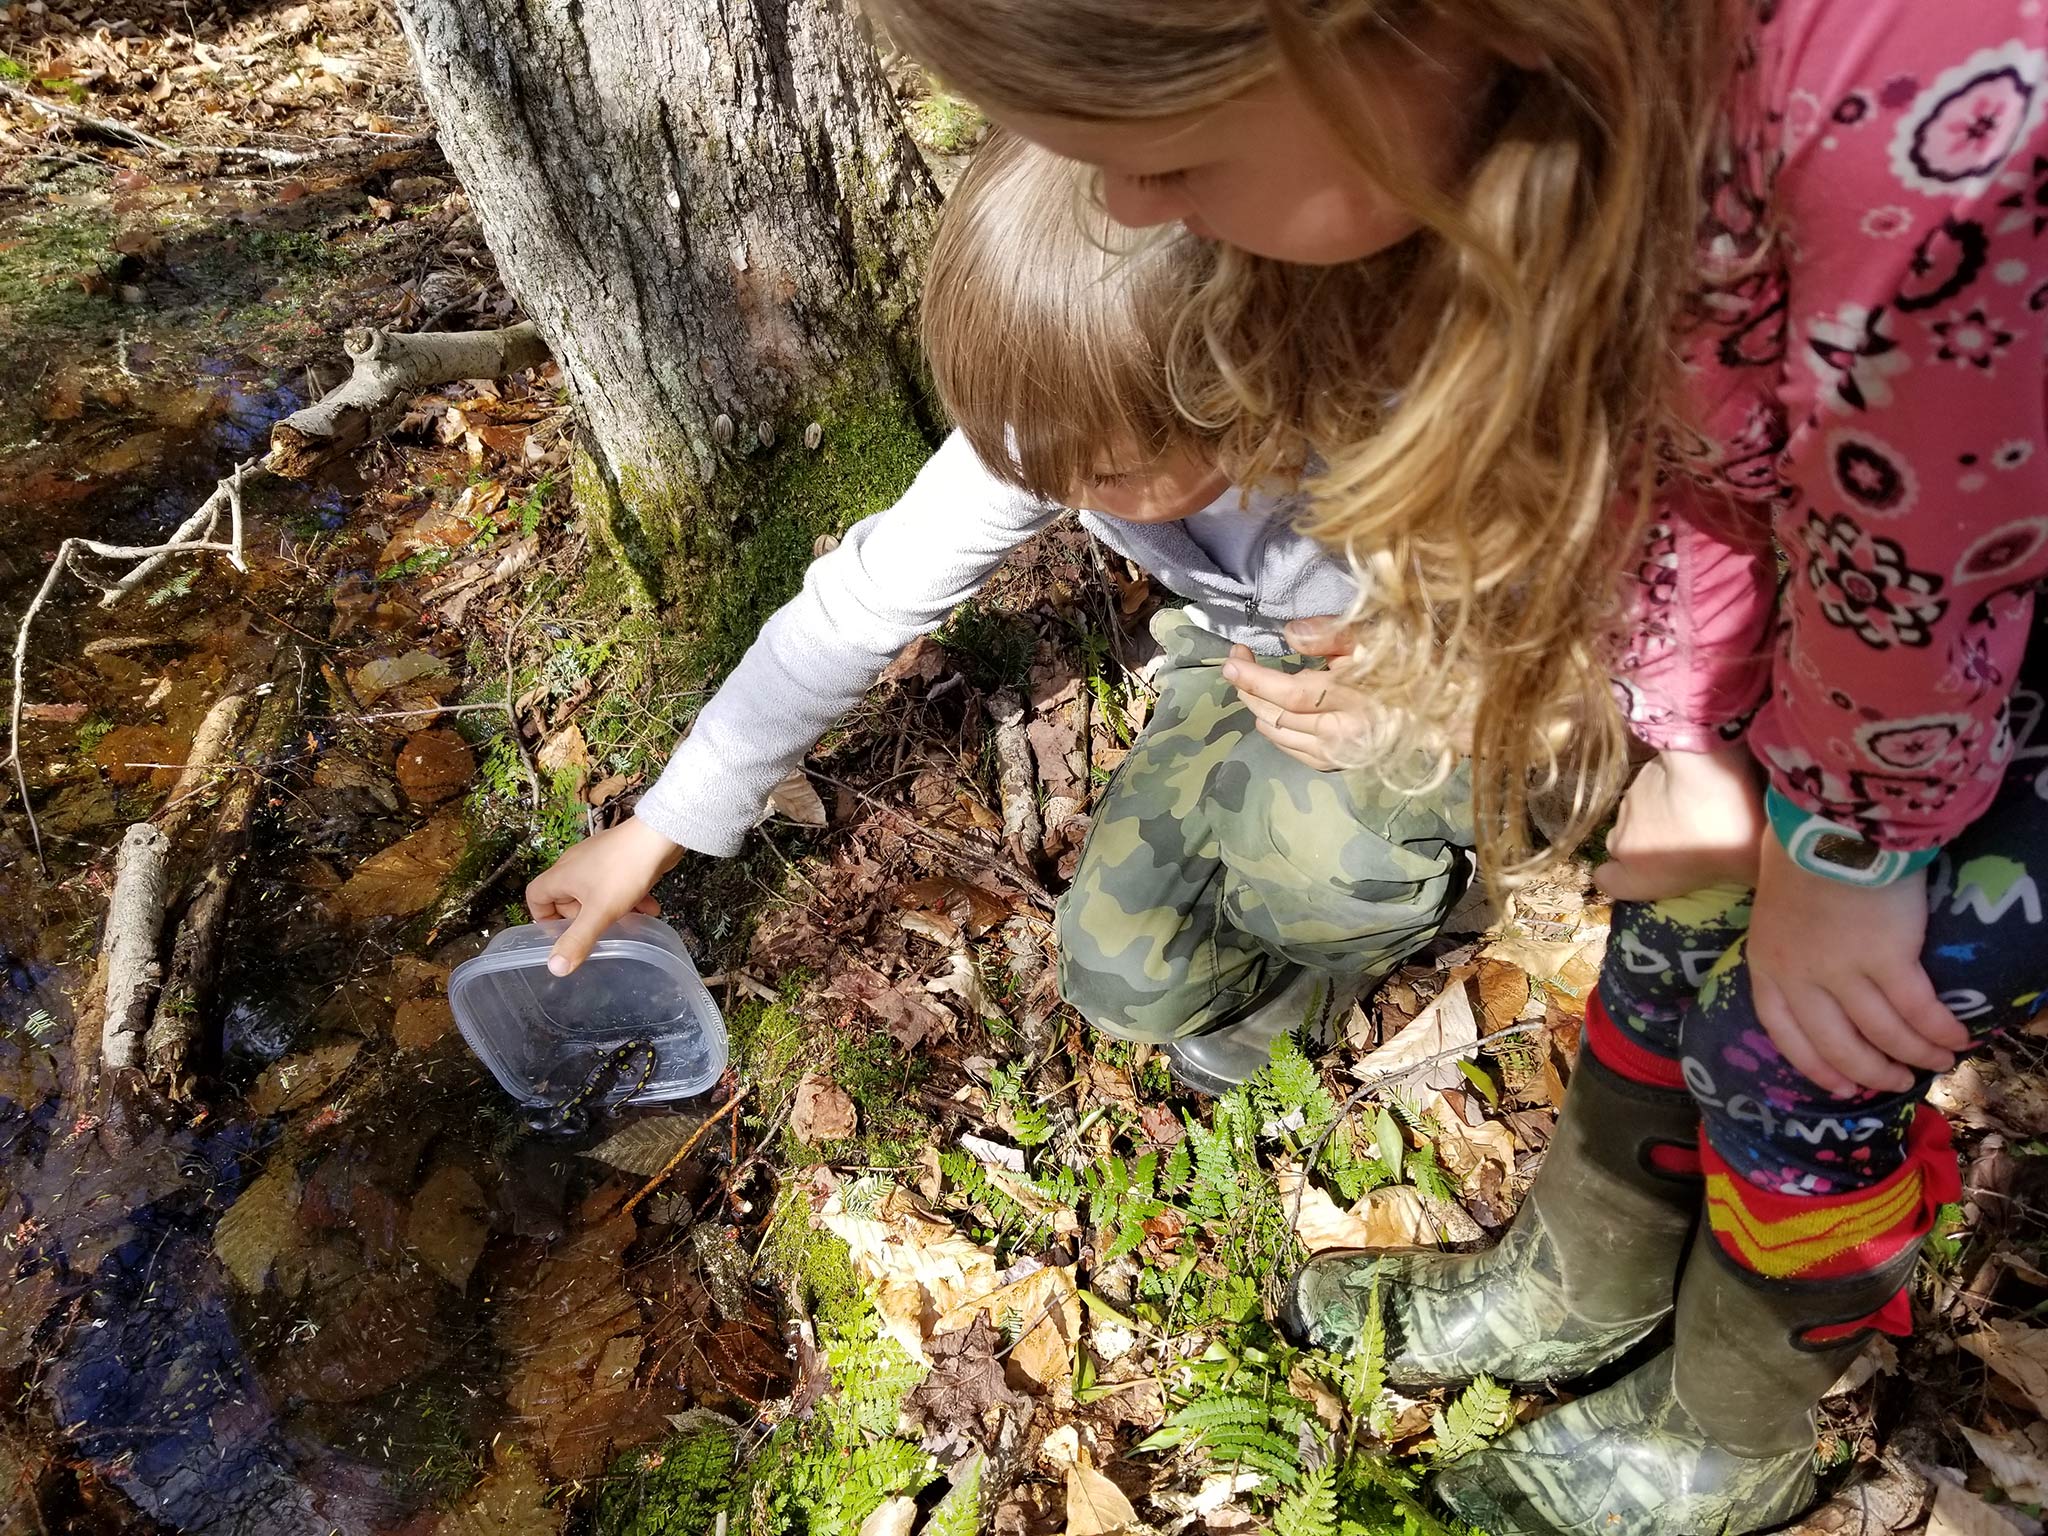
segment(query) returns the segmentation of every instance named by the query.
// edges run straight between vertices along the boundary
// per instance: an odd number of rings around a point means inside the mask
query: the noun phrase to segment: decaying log
[[[170,844],[163,831],[149,822],[131,824],[124,835],[117,858],[103,946],[106,954],[106,989],[100,1053],[102,1070],[111,1073],[140,1065],[146,1021],[161,972],[156,958],[166,900],[166,861]]]
[[[1004,837],[1013,858],[1029,868],[1044,836],[1037,805],[1034,762],[1025,726],[1023,704],[1015,693],[1006,689],[988,697],[985,708],[996,729],[994,736]]]
[[[273,425],[266,468],[281,476],[298,480],[392,429],[419,392],[459,379],[501,377],[548,361],[549,351],[531,322],[495,331],[398,333],[379,328],[350,330],[342,342],[354,366],[349,378],[318,401]]]
[[[242,693],[226,693],[213,703],[195,732],[184,763],[163,808],[158,824],[169,838],[175,839],[182,826],[194,816],[202,803],[201,793],[214,771],[233,746],[248,701]]]
[[[164,984],[146,1037],[143,1064],[151,1088],[175,1103],[190,1101],[197,1078],[197,1064],[207,1051],[210,1005],[235,881],[248,848],[253,812],[265,782],[263,765],[283,743],[292,725],[293,709],[289,696],[281,689],[262,700],[237,773],[227,789],[193,889],[178,926],[165,973]]]

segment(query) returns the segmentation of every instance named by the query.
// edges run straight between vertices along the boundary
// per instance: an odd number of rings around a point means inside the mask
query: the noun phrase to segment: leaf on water
[[[346,1039],[329,1042],[279,1060],[266,1069],[249,1091],[246,1103],[250,1112],[260,1117],[299,1109],[319,1098],[348,1072],[363,1047],[361,1039]]]
[[[213,1237],[214,1251],[241,1289],[252,1294],[261,1291],[280,1252],[297,1242],[299,1235],[296,1218],[300,1197],[299,1184],[290,1165],[271,1167],[248,1186],[217,1222]]]
[[[1442,992],[1410,1024],[1351,1068],[1360,1081],[1405,1078],[1424,1087],[1439,1090],[1458,1086],[1463,1080],[1456,1058],[1475,1052],[1480,1031],[1465,986],[1469,972],[1462,969],[1449,974]]]
[[[2037,1423],[2029,1426],[2024,1439],[2019,1435],[1993,1435],[1963,1426],[1961,1432],[2004,1493],[2014,1502],[2035,1505],[2048,1505],[2048,1424]]]
[[[392,1025],[392,1034],[395,1045],[404,1050],[424,1050],[439,1042],[456,1028],[450,1004],[445,997],[427,996],[408,999],[397,1004]]]
[[[438,1363],[453,1344],[448,1331],[435,1323],[440,1294],[436,1281],[417,1270],[408,1275],[372,1273],[330,1291],[327,1298],[339,1309],[315,1318],[319,1330],[308,1340],[286,1346],[271,1369],[272,1380],[285,1392],[318,1404],[347,1404],[376,1396]]]
[[[857,1113],[853,1101],[845,1091],[818,1074],[810,1074],[799,1083],[790,1122],[791,1133],[807,1145],[843,1139],[853,1135],[857,1124]]]
[[[1137,1513],[1119,1487],[1103,1474],[1084,1463],[1077,1463],[1067,1471],[1066,1536],[1120,1536],[1138,1525]]]
[[[625,1126],[601,1143],[582,1154],[629,1173],[650,1177],[661,1170],[703,1123],[703,1115],[665,1115],[636,1121]]]
[[[461,792],[475,774],[475,756],[467,742],[456,729],[446,726],[415,732],[402,743],[396,761],[396,775],[401,790],[412,804],[423,806],[437,805]]]
[[[467,836],[459,813],[449,812],[435,818],[418,831],[365,860],[333,896],[338,913],[349,920],[410,916],[429,908],[464,851]]]
[[[817,828],[827,827],[828,818],[822,799],[800,767],[793,770],[773,788],[767,800],[760,819],[765,821],[770,815],[779,814],[801,825]]]
[[[1958,1342],[1985,1362],[1988,1367],[2020,1390],[2038,1414],[2048,1417],[2048,1331],[2018,1323],[1992,1321],[1982,1331],[1962,1336]]]
[[[466,1290],[467,1281],[485,1246],[490,1230],[486,1214],[489,1205],[472,1174],[455,1164],[443,1164],[433,1170],[415,1194],[407,1219],[406,1244],[432,1269],[458,1290]]]
[[[356,695],[365,702],[373,701],[383,694],[411,682],[430,677],[441,678],[449,675],[449,669],[442,659],[424,650],[416,649],[395,657],[374,660],[351,672],[351,686]]]
[[[563,1522],[562,1512],[547,1503],[547,1483],[526,1453],[514,1445],[500,1445],[492,1470],[456,1507],[440,1518],[433,1536],[558,1536]]]

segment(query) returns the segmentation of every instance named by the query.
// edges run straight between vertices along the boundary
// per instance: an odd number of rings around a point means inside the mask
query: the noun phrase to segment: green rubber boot
[[[1893,1297],[1912,1272],[1917,1243],[1881,1269],[1835,1281],[1773,1281],[1738,1268],[1710,1236],[1696,1245],[1681,1283],[1675,1344],[1623,1380],[1521,1427],[1490,1448],[1463,1458],[1437,1476],[1436,1492],[1459,1516],[1495,1536],[1739,1536],[1776,1527],[1803,1512],[1813,1500],[1814,1408],[1870,1337],[1870,1329],[1821,1346],[1801,1342],[1805,1331],[1868,1317]]]
[[[1457,1255],[1428,1251],[1318,1254],[1297,1275],[1282,1324],[1297,1341],[1338,1350],[1354,1345],[1363,1329],[1376,1279],[1387,1333],[1388,1381],[1408,1388],[1463,1383],[1483,1372],[1503,1381],[1530,1383],[1573,1379],[1621,1356],[1670,1314],[1678,1263],[1700,1207],[1700,1180],[1694,1173],[1657,1171],[1650,1164],[1653,1148],[1668,1148],[1688,1167],[1698,1138],[1698,1108],[1688,1092],[1645,1086],[1623,1078],[1583,1050],[1543,1166],[1507,1234],[1490,1251]]]

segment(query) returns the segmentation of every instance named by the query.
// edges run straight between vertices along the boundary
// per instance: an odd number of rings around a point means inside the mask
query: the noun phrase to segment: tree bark
[[[682,597],[736,562],[743,542],[780,518],[774,554],[752,579],[798,574],[819,526],[886,504],[926,450],[927,415],[911,317],[938,194],[901,125],[872,44],[843,0],[398,0],[439,136],[511,291],[520,299],[573,388],[587,436],[575,490],[597,538],[629,576],[628,595],[640,600]]]

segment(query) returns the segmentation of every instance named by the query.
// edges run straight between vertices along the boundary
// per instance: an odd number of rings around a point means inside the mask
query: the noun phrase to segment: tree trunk
[[[682,599],[720,649],[751,634],[753,589],[793,587],[817,533],[892,500],[928,450],[929,422],[911,317],[938,194],[902,125],[870,40],[842,0],[398,0],[439,136],[507,282],[545,338],[573,388],[587,434],[575,490],[596,538],[617,560],[634,601]]]

